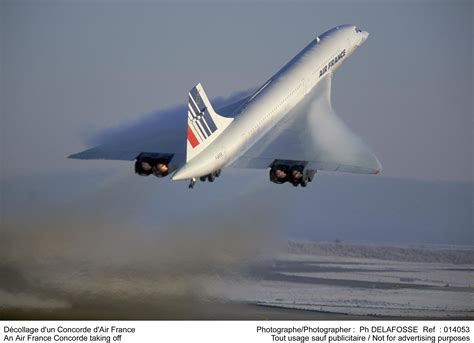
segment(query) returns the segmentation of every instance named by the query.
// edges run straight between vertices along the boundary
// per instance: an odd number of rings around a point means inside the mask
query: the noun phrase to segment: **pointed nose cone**
[[[368,39],[369,33],[366,31],[364,31],[361,33],[362,37],[362,43],[366,41]]]

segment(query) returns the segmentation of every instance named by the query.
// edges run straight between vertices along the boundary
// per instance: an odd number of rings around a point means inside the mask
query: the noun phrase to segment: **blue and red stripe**
[[[193,148],[200,144],[196,137],[194,133],[188,124],[188,127],[187,138],[192,147]]]

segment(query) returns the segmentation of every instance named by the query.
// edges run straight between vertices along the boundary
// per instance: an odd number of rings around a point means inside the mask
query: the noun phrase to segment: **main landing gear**
[[[207,175],[200,176],[199,179],[201,182],[205,182],[206,180],[210,182],[214,182],[216,178],[220,176],[221,175],[221,171],[220,169],[216,171]],[[191,189],[194,188],[194,187],[197,182],[197,178],[192,178],[188,187]]]

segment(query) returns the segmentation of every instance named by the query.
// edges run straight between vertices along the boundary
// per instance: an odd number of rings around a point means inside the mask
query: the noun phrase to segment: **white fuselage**
[[[241,156],[282,119],[306,96],[319,81],[337,69],[353,51],[369,37],[367,31],[362,31],[351,25],[343,25],[332,29],[317,37],[255,92],[244,105],[235,112],[235,120],[202,152],[184,165],[175,175],[172,179],[177,180],[195,178],[209,174],[230,164]]]

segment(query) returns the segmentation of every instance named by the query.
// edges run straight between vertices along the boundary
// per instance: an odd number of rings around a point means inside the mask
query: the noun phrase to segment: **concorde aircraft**
[[[77,159],[106,159],[135,161],[135,173],[145,176],[153,174],[158,177],[171,176],[171,180],[189,180],[192,189],[198,180],[213,182],[225,167],[238,168],[269,169],[269,181],[278,184],[286,183],[304,187],[312,181],[317,171],[336,171],[367,174],[379,174],[382,166],[376,157],[357,136],[350,131],[334,112],[331,102],[331,82],[333,74],[342,64],[368,37],[369,33],[351,25],[342,25],[331,29],[313,39],[309,44],[251,95],[221,109],[214,109],[201,84],[198,84],[189,91],[187,109],[183,114],[183,129],[162,131],[156,127],[156,135],[148,139],[138,137],[127,144],[98,146],[70,156]]]

